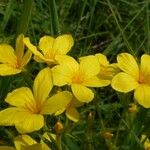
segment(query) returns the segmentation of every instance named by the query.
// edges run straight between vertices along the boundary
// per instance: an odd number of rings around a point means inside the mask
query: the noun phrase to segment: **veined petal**
[[[38,114],[33,114],[29,112],[22,118],[25,118],[21,121],[23,122],[16,123],[15,126],[19,133],[24,134],[24,133],[28,133],[39,130],[44,126],[44,117],[42,115]]]
[[[22,70],[20,69],[16,69],[15,67],[11,66],[8,64],[0,64],[0,75],[3,76],[12,75],[20,73]]]
[[[8,94],[5,100],[6,102],[13,106],[21,107],[25,107],[30,105],[34,105],[33,104],[35,105],[35,102],[32,92],[29,88],[25,87],[20,87],[22,88],[19,88],[9,93]]]
[[[0,150],[15,150],[15,148],[10,146],[0,146]]]
[[[75,122],[79,121],[80,116],[79,113],[76,108],[72,107],[68,107],[70,108],[67,108],[66,112],[66,116],[71,120]]]
[[[26,146],[36,144],[37,142],[29,136],[27,135],[20,135],[16,137],[14,141],[15,146],[17,150],[23,150],[21,148],[23,147],[21,146]]]
[[[24,116],[26,115],[27,111],[23,109],[14,107],[10,107],[10,108],[5,109],[1,111],[0,112],[0,119],[1,117],[0,121],[0,125],[7,126],[11,126],[15,125],[15,124],[20,122],[24,120]]]
[[[12,64],[17,64],[17,58],[14,53],[14,50],[10,45],[6,44],[0,44],[0,62],[3,63],[8,63],[14,65]]]
[[[68,65],[58,65],[52,68],[53,81],[54,85],[61,86],[71,83],[72,77],[72,76],[74,72],[68,68]]]
[[[137,63],[135,59],[131,54],[127,53],[122,53],[117,56],[118,65],[120,68],[122,70],[126,73],[132,76],[137,80],[139,77],[139,68]]]
[[[149,84],[150,84],[150,55],[146,54],[142,55],[141,59],[140,74],[142,76],[143,80]]]
[[[93,100],[94,96],[94,94],[92,90],[82,85],[76,84],[72,84],[71,87],[72,91],[75,96],[79,101],[88,103],[89,102]]]
[[[24,44],[25,44],[32,53],[36,56],[37,56],[43,60],[45,60],[44,56],[37,50],[36,46],[35,46],[32,44],[31,43],[29,38],[27,37],[23,39]]]
[[[134,96],[135,98],[139,104],[146,108],[150,108],[150,86],[145,84],[141,84],[135,89]]]
[[[21,65],[23,68],[26,64],[27,66],[27,64],[30,60],[32,56],[32,52],[28,50],[27,50],[25,54],[23,56],[21,61]]]
[[[53,86],[51,71],[52,70],[48,67],[46,68],[45,68],[39,72],[34,81],[33,90],[34,96],[36,101],[38,101],[42,104],[45,101],[49,94]]]
[[[100,64],[100,65],[107,66],[109,65],[109,61],[108,61],[106,56],[100,53],[99,53],[95,55],[97,57]]]
[[[110,80],[106,80],[98,78],[97,76],[94,76],[84,81],[83,84],[84,86],[93,87],[101,87],[108,86],[109,85],[111,81]]]
[[[120,72],[122,73],[119,73],[115,76],[114,77],[112,80],[112,83],[111,84],[113,89],[117,90],[117,91],[126,93],[131,91],[135,89],[139,85],[138,83],[133,76],[130,75],[126,73]]]
[[[97,58],[96,57],[91,55],[92,56],[86,56],[86,58],[82,59],[80,62],[80,72],[84,74],[85,74],[85,78],[87,79],[98,74],[100,71],[100,66]]]
[[[39,45],[39,47],[42,51],[44,55],[49,54],[54,54],[55,53],[53,48],[54,42],[55,39],[53,37],[49,36],[42,36],[44,37],[40,38]]]
[[[67,54],[70,50],[74,44],[74,41],[71,35],[63,34],[65,35],[61,35],[56,38],[54,42],[53,48],[57,53],[58,54],[62,55],[63,54]]]
[[[62,91],[64,92],[60,92],[51,97],[46,101],[45,102],[43,106],[42,111],[41,113],[44,114],[54,114],[58,112],[56,111],[63,110],[61,109],[67,108],[68,104],[70,103],[72,98],[72,94],[71,93],[67,91]]]
[[[16,44],[16,55],[19,60],[21,60],[23,56],[24,52],[24,43],[23,42],[24,36],[25,35],[21,34],[17,37]]]

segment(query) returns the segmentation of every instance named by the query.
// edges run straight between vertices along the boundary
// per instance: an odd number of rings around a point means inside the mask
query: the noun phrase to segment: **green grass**
[[[18,0],[0,0],[0,42],[15,43],[15,37],[22,32],[31,38],[33,42],[37,44],[40,37],[44,35],[56,35],[66,33],[72,34],[75,40],[75,44],[72,50],[69,54],[77,58],[80,56],[85,56],[90,54],[101,53],[105,54],[111,62],[116,62],[116,55],[122,52],[128,52],[137,57],[139,57],[144,53],[150,54],[150,0],[144,0],[141,1],[137,0],[56,0],[57,8],[52,8],[52,1],[48,0],[35,0],[33,4],[30,0],[26,1]],[[146,134],[149,138],[150,134],[150,114],[149,109],[145,109],[139,106],[137,114],[128,112],[129,104],[133,102],[133,97],[132,92],[126,95],[118,93],[108,87],[96,90],[97,94],[96,98],[90,103],[80,108],[81,120],[77,123],[72,123],[71,121],[64,119],[64,116],[51,118],[48,122],[48,127],[54,132],[54,125],[57,119],[60,119],[65,125],[65,131],[62,135],[62,141],[63,150],[122,150],[143,150],[143,144],[140,142],[141,134]],[[30,72],[21,77],[17,75],[9,77],[0,77],[0,107],[1,109],[6,107],[4,100],[8,92],[18,87],[24,86],[32,86],[32,80],[40,69],[43,68],[43,65],[32,62],[28,67]],[[13,127],[0,127],[0,143],[10,145],[13,143],[12,138],[18,134]],[[113,133],[113,138],[106,138],[103,133],[107,131]],[[44,130],[32,134],[30,135],[38,139]],[[55,150],[56,148],[55,144],[49,143],[53,148]]]

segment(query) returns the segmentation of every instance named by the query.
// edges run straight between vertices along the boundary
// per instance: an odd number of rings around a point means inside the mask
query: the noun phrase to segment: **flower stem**
[[[59,22],[58,17],[57,8],[55,0],[48,0],[50,15],[50,19],[51,33],[52,35],[56,35],[60,34]]]
[[[34,0],[24,0],[23,3],[23,11],[19,22],[17,28],[16,36],[17,34],[17,36],[22,33],[25,34],[27,30],[29,24],[30,18],[31,20],[31,15],[34,2]]]

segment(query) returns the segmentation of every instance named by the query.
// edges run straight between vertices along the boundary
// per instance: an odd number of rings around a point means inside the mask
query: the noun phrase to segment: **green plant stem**
[[[59,35],[60,33],[59,22],[58,17],[57,8],[55,0],[48,0],[49,9],[50,13],[50,20],[51,34],[54,35]]]
[[[22,33],[25,34],[27,31],[30,19],[31,19],[32,10],[34,2],[34,0],[24,0],[23,3],[23,11],[19,22],[17,28],[16,36],[17,34],[17,36]]]
[[[56,142],[58,150],[62,150],[61,135],[62,134],[57,134],[56,140],[58,140]]]

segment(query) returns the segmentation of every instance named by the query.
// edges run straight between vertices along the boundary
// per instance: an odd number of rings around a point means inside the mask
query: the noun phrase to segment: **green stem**
[[[23,11],[19,22],[17,28],[17,33],[16,34],[17,36],[22,33],[25,34],[27,30],[29,24],[30,18],[31,20],[31,15],[34,2],[34,0],[24,0],[23,3]]]
[[[48,0],[50,14],[50,18],[51,32],[52,35],[56,35],[60,34],[59,22],[58,17],[57,8],[55,0]]]
[[[61,137],[61,135],[59,133],[56,138],[57,141],[56,142],[58,150],[62,150]]]

